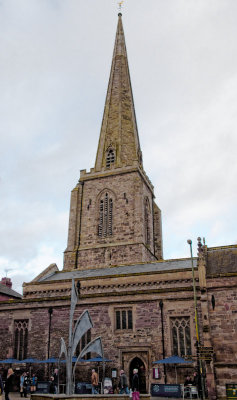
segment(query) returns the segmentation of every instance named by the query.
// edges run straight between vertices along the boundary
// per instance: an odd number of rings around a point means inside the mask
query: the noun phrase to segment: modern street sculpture
[[[69,395],[73,394],[74,390],[74,382],[75,372],[76,366],[78,362],[83,356],[89,352],[93,352],[99,355],[104,359],[101,337],[98,337],[93,340],[84,347],[79,354],[72,370],[72,358],[76,351],[77,346],[80,341],[82,337],[87,331],[93,327],[93,324],[90,317],[88,310],[85,310],[77,320],[74,329],[72,329],[73,321],[73,317],[77,302],[78,298],[78,292],[75,283],[74,279],[72,279],[71,302],[70,312],[69,327],[68,347],[67,348],[64,340],[61,336],[61,343],[60,358],[64,353],[66,360],[66,394]]]

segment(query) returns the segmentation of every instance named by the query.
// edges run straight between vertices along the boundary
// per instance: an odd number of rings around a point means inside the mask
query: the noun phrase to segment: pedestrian
[[[193,376],[192,385],[196,387],[200,398],[201,396],[202,388],[200,374],[199,374],[195,371],[193,374]]]
[[[98,373],[94,370],[96,369],[92,369],[91,381],[92,387],[92,394],[98,394]]]
[[[58,369],[54,369],[54,375],[53,373],[54,383],[54,394],[58,394],[58,385],[59,381],[58,377],[59,379],[58,374]]]
[[[12,390],[13,388],[13,384],[14,372],[12,368],[9,368],[7,373],[7,377],[5,382],[5,386],[4,391],[5,389],[5,400],[10,400],[9,398],[9,394]]]
[[[127,377],[124,371],[125,370],[120,370],[120,394],[129,394],[128,384],[127,379]]]
[[[2,396],[4,389],[1,375],[0,373],[0,400],[2,400]]]
[[[49,392],[50,394],[54,394],[55,391],[54,378],[52,375],[50,378],[49,388]]]
[[[132,390],[135,391],[139,391],[139,382],[138,369],[133,369],[132,385]]]
[[[139,388],[139,382],[138,369],[133,369],[132,386],[132,391],[133,391],[132,395],[132,399],[134,400],[138,400],[140,399]]]
[[[27,393],[28,387],[30,384],[29,372],[27,372],[27,374],[26,372],[24,376],[23,387],[23,393],[25,398],[27,398]]]
[[[36,391],[37,379],[36,375],[33,373],[31,378],[30,381],[30,386],[31,384],[30,389],[30,393],[32,394]]]
[[[26,374],[26,372],[23,372],[20,377],[20,396],[23,397],[23,390],[24,378]]]

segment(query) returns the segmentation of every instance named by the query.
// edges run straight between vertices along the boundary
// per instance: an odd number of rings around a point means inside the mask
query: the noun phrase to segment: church
[[[28,357],[46,359],[52,356],[58,357],[60,350],[60,338],[68,335],[71,287],[73,278],[80,289],[75,318],[88,309],[94,326],[81,340],[81,347],[97,336],[101,336],[104,348],[104,356],[112,361],[106,365],[106,373],[115,377],[122,368],[130,379],[134,368],[138,368],[141,393],[149,393],[152,383],[175,383],[175,366],[158,364],[153,362],[175,355],[193,362],[176,366],[178,383],[183,383],[186,375],[192,375],[196,369],[201,375],[208,399],[225,399],[228,386],[237,383],[237,245],[210,248],[198,238],[197,245],[197,256],[186,259],[163,260],[161,211],[155,200],[153,186],[144,169],[139,139],[121,12],[119,15],[110,75],[95,163],[89,172],[82,170],[79,181],[71,193],[71,198],[67,246],[64,255],[63,269],[59,270],[56,264],[52,264],[32,281],[24,284],[22,298],[8,299],[0,301],[0,318],[1,330],[0,359],[11,357],[21,360]],[[79,379],[88,379],[91,365],[79,368]]]

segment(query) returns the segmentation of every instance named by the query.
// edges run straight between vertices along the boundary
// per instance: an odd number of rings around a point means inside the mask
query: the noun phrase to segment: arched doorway
[[[136,357],[131,361],[129,369],[129,373],[130,387],[132,387],[132,384],[133,370],[136,369],[138,370],[139,382],[139,389],[140,393],[146,393],[146,371],[144,363],[140,358]]]

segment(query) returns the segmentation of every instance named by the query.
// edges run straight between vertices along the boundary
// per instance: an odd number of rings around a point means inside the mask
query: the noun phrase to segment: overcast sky
[[[13,280],[13,289],[21,292],[22,282],[31,280],[50,264],[56,262],[61,270],[63,263],[63,252],[66,247],[70,198],[70,192],[76,185],[81,169],[90,169],[94,165],[112,57],[117,21],[117,1],[111,0],[0,0],[0,256],[0,277],[7,275]],[[188,237],[193,240],[196,255],[196,237],[205,237],[208,246],[235,244],[237,240],[236,220],[237,180],[236,150],[237,146],[237,0],[124,0],[123,20],[140,140],[143,153],[144,167],[155,188],[156,202],[162,211],[164,255],[165,259],[189,256]]]

